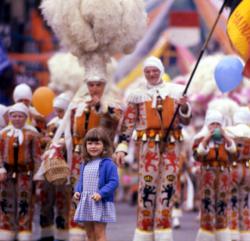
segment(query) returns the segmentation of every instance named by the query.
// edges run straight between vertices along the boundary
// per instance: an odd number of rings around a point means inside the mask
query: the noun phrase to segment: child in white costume
[[[200,186],[201,186],[200,194],[201,202],[201,213],[200,228],[197,236],[196,241],[231,241],[228,226],[228,218],[230,178],[230,169],[231,159],[236,152],[236,147],[234,142],[225,131],[223,125],[223,117],[220,112],[213,110],[209,110],[206,115],[204,128],[195,136],[193,145],[194,157],[197,161],[201,163]]]

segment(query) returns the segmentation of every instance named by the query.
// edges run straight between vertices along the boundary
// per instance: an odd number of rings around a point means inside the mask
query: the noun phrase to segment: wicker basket
[[[45,173],[44,175],[47,181],[55,185],[61,185],[66,183],[68,178],[70,174],[70,171],[68,166],[64,159],[60,158],[52,158],[54,159],[47,158],[44,163]]]

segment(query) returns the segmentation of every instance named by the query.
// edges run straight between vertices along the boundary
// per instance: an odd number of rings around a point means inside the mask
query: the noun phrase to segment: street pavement
[[[125,203],[116,203],[117,217],[117,222],[113,224],[108,224],[107,233],[108,241],[132,241],[134,229],[136,224],[136,207],[132,207]],[[174,241],[194,241],[198,228],[199,224],[196,220],[197,213],[190,212],[186,212],[181,219],[181,228],[174,230]]]

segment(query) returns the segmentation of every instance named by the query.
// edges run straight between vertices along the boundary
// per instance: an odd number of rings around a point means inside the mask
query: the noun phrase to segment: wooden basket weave
[[[44,163],[45,173],[44,175],[47,181],[55,185],[61,185],[66,183],[68,178],[70,174],[70,171],[68,166],[64,159],[60,158],[54,158],[52,159],[48,158]]]

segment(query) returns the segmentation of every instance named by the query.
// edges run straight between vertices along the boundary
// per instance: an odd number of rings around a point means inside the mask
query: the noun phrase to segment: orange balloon
[[[53,111],[53,101],[55,97],[55,93],[49,88],[44,86],[42,87],[40,87],[35,90],[32,97],[32,102],[33,106],[37,109],[37,111],[46,117],[46,116],[50,115]]]

